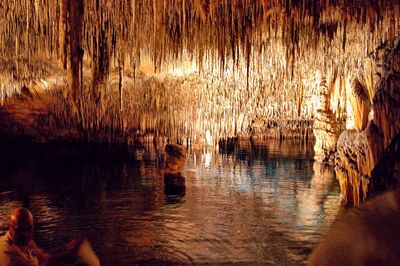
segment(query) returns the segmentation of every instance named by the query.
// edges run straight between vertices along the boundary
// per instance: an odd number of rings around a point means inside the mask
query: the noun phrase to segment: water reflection
[[[62,147],[43,146],[0,155],[0,215],[3,228],[10,211],[19,205],[31,209],[37,220],[36,237],[38,244],[52,251],[76,235],[83,234],[88,237],[104,265],[131,265],[137,263],[161,264],[170,263],[233,263],[274,265],[291,264],[301,264],[334,218],[338,210],[340,195],[332,170],[313,163],[312,146],[293,143],[285,144],[272,142],[267,145],[240,145],[215,153],[211,151],[191,152],[181,176],[172,178],[160,174],[163,155],[149,146],[134,150],[97,147]]]
[[[212,156],[212,152],[209,150],[207,150],[204,154],[204,165],[207,169],[208,168],[211,166]]]
[[[331,191],[335,181],[335,174],[333,168],[315,161],[312,168],[313,172],[310,187],[309,189],[300,190],[296,198],[297,202],[296,216],[295,219],[297,224],[301,226],[306,230],[312,231],[324,224],[322,219],[334,220],[336,213],[326,212],[326,204],[330,207],[332,203],[329,202],[330,191]]]
[[[166,201],[169,203],[176,203],[180,202],[185,195],[186,192],[185,177],[179,174],[175,175],[169,174],[165,174],[164,177],[164,192],[166,197]]]

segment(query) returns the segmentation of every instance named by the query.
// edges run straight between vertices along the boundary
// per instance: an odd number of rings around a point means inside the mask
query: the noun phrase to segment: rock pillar
[[[326,81],[321,81],[318,90],[318,97],[319,101],[316,114],[314,123],[313,130],[315,136],[316,142],[314,146],[315,154],[315,160],[319,162],[325,162],[330,164],[334,163],[335,154],[336,150],[336,145],[340,132],[340,128],[333,113],[330,109],[329,100],[330,102],[329,89],[324,82]]]
[[[186,161],[187,157],[187,152],[185,147],[181,145],[175,144],[167,144],[165,148],[165,152],[166,158],[165,165],[163,171],[164,174],[177,175],[179,175],[181,170],[183,167]]]
[[[351,84],[349,98],[354,126],[341,134],[337,144],[337,151],[335,162],[335,171],[341,187],[344,205],[360,205],[371,194],[393,188],[397,182],[393,182],[394,177],[380,172],[383,168],[377,166],[388,163],[381,161],[396,156],[396,148],[392,153],[389,148],[396,139],[400,131],[400,35],[394,42],[385,44],[367,58],[362,69]],[[392,167],[388,164],[385,168]]]

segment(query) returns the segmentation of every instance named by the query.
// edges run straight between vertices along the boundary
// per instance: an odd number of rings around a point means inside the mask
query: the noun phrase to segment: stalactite
[[[209,119],[216,119],[219,125],[231,120],[238,130],[246,125],[241,114],[247,112],[255,116],[264,116],[273,119],[292,118],[304,113],[303,119],[311,119],[314,114],[311,107],[305,107],[312,90],[301,81],[313,76],[316,70],[321,70],[326,75],[329,71],[328,66],[334,66],[343,80],[354,65],[348,58],[361,58],[382,41],[389,40],[399,33],[399,4],[395,0],[365,1],[358,7],[358,1],[268,1],[240,0],[236,1],[182,0],[171,1],[161,0],[86,1],[80,0],[8,0],[0,5],[0,21],[4,27],[0,27],[0,53],[13,80],[19,82],[41,77],[47,72],[38,67],[40,59],[50,60],[53,55],[67,68],[68,63],[71,74],[70,86],[75,92],[75,98],[85,98],[77,93],[89,91],[93,94],[87,99],[95,102],[99,110],[97,115],[92,114],[85,124],[100,126],[107,100],[102,101],[109,84],[109,75],[119,69],[119,57],[125,65],[132,66],[135,79],[140,76],[141,63],[149,59],[158,73],[171,71],[172,66],[178,68],[183,61],[194,63],[205,77],[210,73],[213,81],[208,82],[209,87],[221,87],[232,82],[238,84],[233,89],[242,92],[242,98],[224,92],[224,99],[231,108],[229,112],[221,105],[221,112],[209,102],[216,102],[221,92],[208,93],[208,102],[198,103],[209,112]],[[373,98],[371,90],[375,78],[371,75],[362,82],[366,88],[369,101]],[[146,118],[145,126],[156,127],[160,118]],[[121,100],[124,110],[128,110],[127,100],[115,93],[115,101]],[[92,83],[85,84],[84,77],[87,70],[92,70]],[[82,5],[82,12],[72,12],[71,6]],[[217,135],[218,128],[210,122],[203,127],[213,127],[212,132]],[[236,130],[227,125],[224,131],[230,134]],[[176,117],[169,122],[172,127],[180,120]],[[262,86],[265,93],[255,91]],[[87,102],[81,105],[90,108]],[[248,91],[253,91],[254,95],[250,96]],[[375,71],[366,69],[370,74]],[[55,56],[53,50],[59,51]]]
[[[59,53],[58,55],[61,60],[64,69],[67,69],[67,54],[68,40],[68,36],[67,32],[68,32],[67,24],[68,0],[59,0],[58,4],[59,6],[60,11],[59,22],[59,30],[58,28],[59,36]]]
[[[124,112],[124,107],[123,103],[124,99],[123,100],[124,95],[123,86],[123,77],[124,61],[119,56],[118,61],[118,81],[119,101],[119,128],[123,134],[125,129]]]
[[[77,103],[81,96],[82,82],[83,77],[82,75],[83,59],[83,55],[84,51],[82,45],[82,37],[84,8],[84,4],[83,0],[68,0],[68,25],[69,47],[69,58],[70,80],[71,92],[73,101]]]

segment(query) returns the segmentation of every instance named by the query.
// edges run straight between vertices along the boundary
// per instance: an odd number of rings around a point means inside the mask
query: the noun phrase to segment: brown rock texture
[[[165,152],[166,158],[165,165],[163,169],[163,173],[167,175],[169,174],[172,175],[178,175],[183,167],[186,161],[187,157],[187,152],[186,148],[182,145],[176,144],[167,144],[165,147]]]
[[[359,206],[366,197],[370,180],[371,171],[374,166],[370,151],[371,150],[368,144],[368,138],[365,131],[358,131],[353,129],[344,131],[340,136],[338,141],[336,163],[335,170],[341,187],[343,204]]]
[[[400,133],[395,136],[376,166],[371,173],[371,181],[369,184],[369,188],[371,191],[368,196],[371,197],[384,191],[388,189],[388,188],[399,189],[400,181]]]
[[[339,137],[340,132],[340,128],[337,123],[334,114],[328,111],[321,111],[316,114],[314,125],[314,133],[316,141],[314,147],[315,155],[314,157],[316,161],[322,162],[326,162],[333,165],[336,149],[336,144]]]
[[[0,137],[31,140],[37,142],[64,141],[69,139],[76,140],[83,140],[83,135],[79,133],[77,129],[73,127],[61,127],[62,121],[57,120],[54,116],[54,112],[50,111],[50,107],[55,105],[54,96],[52,91],[57,86],[65,86],[66,83],[51,78],[46,81],[42,80],[33,81],[27,84],[21,84],[17,89],[16,95],[14,95],[4,101],[3,105],[0,105]]]
[[[379,164],[385,164],[388,168],[387,161],[382,163],[383,155],[387,158],[396,157],[396,148],[387,149],[395,141],[400,131],[400,35],[391,43],[386,43],[380,47],[365,61],[364,68],[360,71],[357,82],[353,82],[353,92],[358,92],[359,97],[352,97],[352,111],[356,121],[354,129],[343,132],[338,141],[335,163],[335,170],[341,186],[344,205],[360,205],[370,193],[374,193],[388,189],[393,186],[393,176],[379,172],[383,169]],[[370,105],[369,111],[365,108]],[[368,121],[365,119],[368,112]]]
[[[319,100],[315,117],[313,128],[314,135],[316,140],[314,147],[315,155],[314,157],[316,161],[321,162],[326,162],[333,165],[336,149],[336,144],[339,137],[340,131],[340,127],[336,120],[336,117],[330,109],[329,103],[330,97],[329,92],[329,88],[326,86],[325,81],[322,81],[318,89]]]

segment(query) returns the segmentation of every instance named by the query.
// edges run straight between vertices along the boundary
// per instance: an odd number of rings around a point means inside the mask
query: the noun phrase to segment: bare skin
[[[16,208],[12,213],[8,222],[8,227],[10,234],[11,238],[15,245],[22,247],[26,246],[31,241],[33,241],[33,237],[34,225],[33,217],[30,211],[24,208]],[[39,265],[57,265],[58,263],[72,261],[77,257],[77,252],[80,246],[83,242],[85,238],[76,238],[71,241],[67,246],[65,251],[55,254],[49,254],[45,252],[39,248],[37,248],[37,256],[39,260]]]
[[[27,209],[23,208],[17,208],[12,213],[8,222],[8,228],[12,239],[16,245],[21,246],[27,245],[29,241],[33,240],[33,217],[31,213]]]

